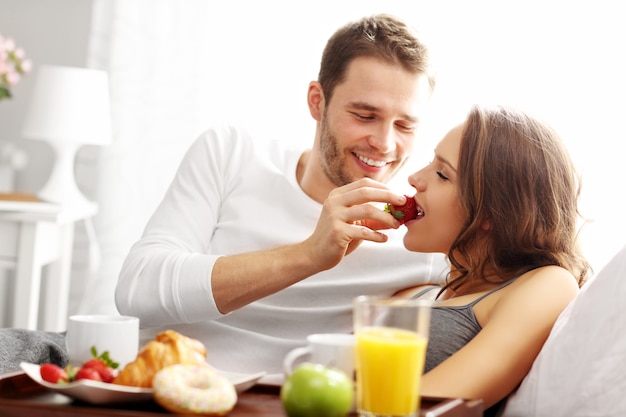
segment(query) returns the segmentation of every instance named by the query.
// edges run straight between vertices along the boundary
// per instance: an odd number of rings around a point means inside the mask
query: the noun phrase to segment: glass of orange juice
[[[355,299],[353,317],[356,342],[355,354],[357,399],[357,410],[360,416],[374,417],[385,416],[419,416],[420,382],[423,371],[430,324],[430,308],[431,302],[422,300],[360,296]]]

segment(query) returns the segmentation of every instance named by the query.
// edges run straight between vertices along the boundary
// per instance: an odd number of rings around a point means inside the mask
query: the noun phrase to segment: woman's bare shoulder
[[[579,289],[576,279],[568,270],[558,266],[546,266],[537,268],[522,275],[504,291],[494,307],[493,314],[504,313],[505,317],[511,314],[516,316],[533,312],[533,314],[544,315],[548,321],[552,321],[578,293]]]
[[[519,277],[516,282],[512,287],[515,291],[513,293],[519,291],[524,296],[529,295],[525,292],[544,293],[548,295],[555,291],[561,292],[565,291],[565,295],[575,295],[579,289],[577,281],[573,274],[563,267],[551,265],[537,268],[527,272]]]

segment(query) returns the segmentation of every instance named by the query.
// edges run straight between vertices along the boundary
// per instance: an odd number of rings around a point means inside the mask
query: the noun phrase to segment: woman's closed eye
[[[450,180],[449,179],[445,174],[444,175],[442,171],[436,171],[436,173],[442,180],[446,181]]]

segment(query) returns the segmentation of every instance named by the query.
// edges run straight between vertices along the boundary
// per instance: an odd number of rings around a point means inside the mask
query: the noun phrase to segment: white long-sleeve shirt
[[[278,142],[256,141],[242,130],[225,126],[206,131],[190,148],[163,200],[149,221],[142,237],[132,248],[123,265],[116,290],[116,303],[120,313],[139,317],[142,329],[142,344],[147,343],[161,330],[172,329],[203,342],[207,348],[207,362],[222,370],[245,373],[265,371],[269,374],[281,374],[283,357],[291,349],[305,344],[305,337],[311,333],[352,331],[352,299],[361,294],[391,295],[397,290],[422,283],[442,280],[446,266],[443,256],[409,252],[402,245],[403,229],[384,231],[390,236],[386,243],[364,242],[335,267],[305,279],[279,292],[225,315],[218,311],[211,290],[211,276],[214,263],[221,256],[260,250],[301,241],[309,237],[316,225],[323,206],[303,193],[296,179],[296,167],[303,149],[283,149]]]

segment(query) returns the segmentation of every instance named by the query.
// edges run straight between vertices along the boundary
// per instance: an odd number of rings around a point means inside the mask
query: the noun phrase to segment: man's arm
[[[351,245],[357,245],[361,241],[385,242],[388,236],[369,227],[386,228],[397,228],[400,224],[392,216],[368,203],[375,201],[380,202],[394,201],[403,204],[404,197],[394,194],[383,184],[367,179],[363,179],[334,190],[325,202],[316,229],[308,239],[299,243],[251,253],[220,257],[215,263],[211,278],[213,294],[217,307],[221,313],[226,313],[281,290],[319,272],[335,267],[351,249]]]
[[[238,250],[240,239],[247,237],[251,228],[277,231],[285,227],[284,223],[264,225],[252,224],[251,216],[241,220],[247,210],[224,212],[225,205],[234,210],[231,197],[245,178],[256,173],[245,170],[255,151],[251,138],[237,136],[237,132],[213,132],[191,147],[164,199],[150,220],[143,237],[133,246],[122,267],[116,289],[116,304],[121,313],[140,317],[143,326],[163,325],[215,319],[226,313],[278,291],[316,273],[333,267],[363,239],[384,243],[387,237],[374,229],[400,227],[393,217],[368,203],[375,201],[404,204],[404,196],[393,194],[385,184],[365,179],[334,190],[323,204],[321,214],[311,235],[301,241],[282,245],[272,236],[256,236],[262,243]],[[229,251],[222,251],[212,237],[217,233],[232,233],[222,235],[220,244],[230,243]],[[218,225],[226,219],[232,225],[227,232],[221,232]],[[257,216],[255,222],[262,222],[273,213]],[[281,241],[288,242],[294,233],[288,231]],[[237,198],[250,198],[246,188]],[[255,211],[254,199],[245,201]],[[280,206],[282,201],[272,201],[272,207]],[[217,140],[221,136],[228,135],[227,140]]]
[[[123,265],[116,291],[117,306],[121,313],[138,316],[145,326],[196,321],[200,319],[213,319],[278,291],[319,272],[332,268],[340,262],[352,246],[363,240],[385,242],[388,236],[366,226],[370,223],[375,227],[399,227],[397,220],[387,213],[371,205],[369,201],[386,201],[405,198],[393,193],[382,184],[367,179],[334,190],[325,203],[316,227],[311,236],[301,242],[233,255],[203,253],[200,249],[206,242],[194,242],[193,235],[199,234],[195,230],[206,230],[202,224],[181,230],[174,227],[165,230],[152,226],[150,234],[135,244]],[[172,222],[176,215],[165,212],[158,212],[159,222]]]

